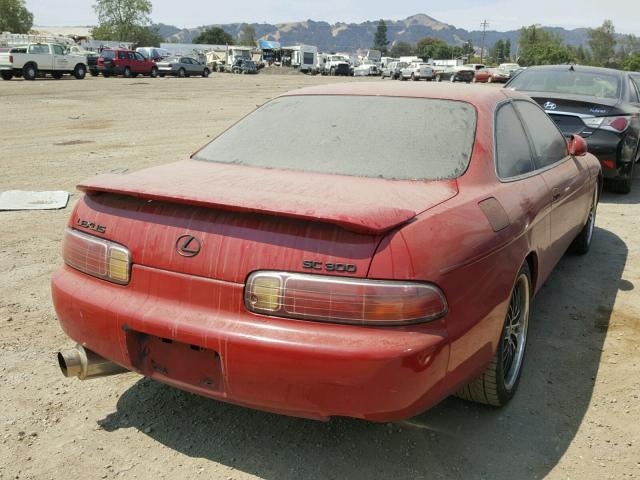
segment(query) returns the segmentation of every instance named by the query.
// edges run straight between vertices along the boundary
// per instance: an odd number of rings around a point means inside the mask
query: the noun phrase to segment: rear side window
[[[535,150],[535,156],[534,161],[537,169],[544,168],[557,162],[563,159],[568,155],[567,144],[565,139],[548,115],[537,106],[525,101],[516,101],[515,104],[528,131]]]
[[[104,59],[114,59],[115,57],[115,52],[106,50],[102,52],[101,55]]]
[[[48,54],[50,53],[49,46],[44,44],[36,44],[29,46],[29,53],[34,54]]]
[[[476,133],[476,110],[468,103],[449,100],[371,96],[304,95],[283,97],[273,100],[246,117],[194,155],[193,159],[276,169],[401,180],[431,180],[455,178],[463,174],[469,163]],[[387,148],[390,137],[403,148],[400,154]]]
[[[54,54],[59,55],[64,55],[64,48],[60,45],[53,45],[54,53]]]
[[[512,104],[509,103],[502,106],[498,111],[496,119],[496,145],[497,167],[498,177],[505,179],[526,174],[534,170],[534,165],[532,159],[528,141],[525,132]]]
[[[118,52],[118,58],[123,60],[128,58],[127,52]]]

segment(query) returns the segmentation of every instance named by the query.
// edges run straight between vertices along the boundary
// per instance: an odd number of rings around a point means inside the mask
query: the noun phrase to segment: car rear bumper
[[[449,344],[442,321],[431,324],[397,328],[373,328],[271,318],[247,313],[242,305],[243,285],[190,276],[134,265],[130,285],[123,287],[91,277],[64,266],[54,274],[52,281],[53,302],[62,327],[70,338],[100,355],[125,367],[179,388],[209,397],[258,409],[307,418],[326,419],[332,416],[347,416],[379,421],[387,421],[411,417],[436,404],[450,392],[444,387],[449,353]],[[221,315],[223,303],[227,307]]]
[[[624,141],[624,135],[614,133],[603,130],[597,130],[591,135],[586,137],[589,152],[596,156],[600,162],[602,167],[603,177],[613,179],[618,178],[623,179],[628,178],[632,172],[633,160],[631,152],[623,152],[622,145]]]

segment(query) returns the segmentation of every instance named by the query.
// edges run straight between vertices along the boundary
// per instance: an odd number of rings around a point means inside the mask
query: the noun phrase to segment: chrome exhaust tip
[[[129,371],[128,370],[113,362],[104,358],[92,351],[85,348],[78,344],[75,348],[61,351],[57,353],[57,361],[62,373],[66,377],[76,377],[81,380],[119,374]]]

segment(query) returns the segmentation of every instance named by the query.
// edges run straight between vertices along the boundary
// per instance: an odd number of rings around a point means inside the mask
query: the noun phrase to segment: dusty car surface
[[[64,265],[52,276],[53,303],[62,328],[80,346],[57,354],[64,374],[84,378],[131,370],[190,392],[254,408],[315,419],[344,416],[383,421],[414,416],[454,393],[486,404],[503,405],[513,397],[522,371],[531,301],[568,247],[585,254],[591,242],[600,185],[600,165],[578,135],[567,141],[540,107],[525,96],[501,89],[370,82],[307,88],[274,99],[241,120],[187,160],[123,175],[105,174],[78,185],[85,194],[77,201],[63,240]],[[383,147],[391,136],[405,146],[401,157]]]

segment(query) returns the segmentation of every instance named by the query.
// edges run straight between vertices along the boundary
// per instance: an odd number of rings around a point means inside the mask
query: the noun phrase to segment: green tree
[[[413,55],[414,51],[413,47],[410,43],[402,41],[394,43],[391,48],[389,53],[392,57],[396,57],[407,56]]]
[[[33,15],[26,7],[24,0],[0,0],[0,32],[4,32],[7,31],[13,33],[24,34],[29,32],[33,24]]]
[[[385,21],[382,19],[380,19],[374,36],[373,49],[378,50],[385,54],[387,53],[389,42],[387,38],[387,27]]]
[[[505,52],[505,44],[504,40],[500,39],[495,42],[493,46],[491,47],[489,55],[492,60],[496,63],[501,64],[499,63],[503,63],[506,57]]]
[[[595,29],[588,29],[587,34],[589,38],[588,43],[592,53],[592,61],[595,65],[604,66],[614,66],[614,60],[616,43],[615,34],[615,28],[613,24],[610,20],[605,20],[601,26]]]
[[[193,43],[200,44],[223,45],[235,45],[234,39],[232,35],[226,32],[220,27],[210,27],[203,32],[199,34],[195,39],[194,37]]]
[[[239,37],[239,45],[248,46],[256,46],[256,35],[254,27],[250,25],[245,25],[245,26]]]
[[[627,56],[622,65],[625,70],[632,71],[636,71],[640,72],[640,52],[636,52]]]
[[[119,38],[116,30],[109,26],[99,26],[93,28],[91,32],[93,38],[97,40],[116,40],[129,42],[133,43],[134,47],[140,46],[153,47],[159,47],[164,40],[164,39],[155,27],[137,26],[131,29],[125,38]]]
[[[507,62],[511,60],[511,41],[510,39],[506,39],[504,43],[504,60]]]
[[[149,27],[151,22],[150,17],[152,9],[152,4],[150,0],[97,0],[93,7],[98,17],[98,26],[91,31],[94,38],[103,37],[109,38],[98,38],[119,41],[134,42],[141,37],[149,35],[151,33],[140,29]]]
[[[575,53],[568,47],[563,45],[559,35],[552,33],[538,25],[532,25],[528,27],[522,27],[520,31],[519,42],[519,63],[524,66],[554,64],[563,64],[575,62]]]
[[[467,40],[462,47],[463,52],[463,56],[467,56],[470,57],[474,55],[475,53],[475,49],[471,40]]]
[[[424,37],[417,42],[416,47],[417,55],[425,60],[432,59],[449,59],[452,55],[452,49],[447,43],[439,39],[431,37]]]

